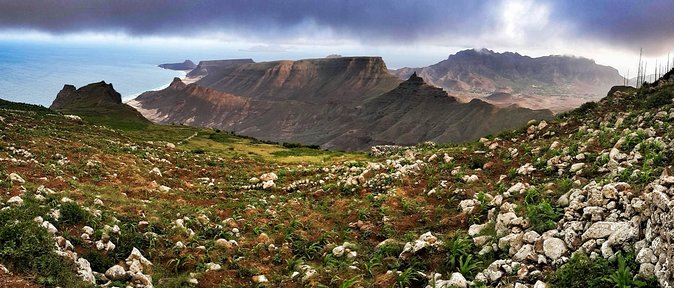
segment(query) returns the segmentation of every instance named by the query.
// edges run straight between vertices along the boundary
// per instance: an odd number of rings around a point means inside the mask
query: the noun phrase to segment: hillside
[[[498,53],[485,49],[479,50],[465,50],[449,56],[447,59],[427,67],[415,68],[402,68],[391,72],[404,80],[415,72],[431,84],[446,89],[450,94],[473,98],[482,98],[491,94],[500,92],[512,94],[516,97],[505,103],[493,102],[496,104],[517,105],[537,109],[550,109],[556,112],[568,110],[580,106],[583,102],[599,100],[610,87],[623,83],[623,79],[615,68],[599,65],[589,59],[566,56],[547,56],[534,58],[510,52]]]
[[[362,150],[378,144],[409,144],[431,140],[440,142],[473,140],[485,135],[522,125],[531,119],[549,119],[551,112],[516,108],[498,108],[482,101],[468,104],[446,102],[451,98],[441,89],[433,89],[427,84],[409,90],[394,76],[389,74],[381,57],[340,57],[293,61],[280,61],[256,63],[221,62],[192,84],[187,84],[176,78],[166,90],[145,92],[129,103],[154,122],[167,124],[176,123],[202,127],[212,127],[274,142],[295,142],[342,150]],[[435,127],[432,132],[417,128],[427,125]],[[426,97],[427,90],[440,97]]]
[[[551,121],[532,122],[520,129],[461,145],[376,146],[369,155],[273,146],[210,129],[151,125],[141,129],[117,130],[88,121],[77,121],[42,108],[13,104],[0,111],[0,185],[5,193],[0,198],[0,261],[12,275],[0,268],[0,283],[70,287],[87,287],[86,281],[121,287],[130,284],[140,287],[249,287],[253,286],[274,287],[468,287],[613,287],[617,286],[670,287],[674,282],[670,272],[674,257],[670,252],[672,223],[670,199],[674,197],[673,150],[674,82],[671,71],[661,82],[639,88],[615,87],[601,101],[584,105]]]

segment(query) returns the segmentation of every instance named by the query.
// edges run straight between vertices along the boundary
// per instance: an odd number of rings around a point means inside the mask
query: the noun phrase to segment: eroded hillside
[[[212,127],[274,142],[295,142],[342,150],[364,150],[378,144],[398,144],[407,145],[430,140],[441,142],[463,142],[523,125],[530,119],[550,119],[553,113],[546,110],[535,110],[513,107],[500,108],[482,101],[467,104],[458,102],[441,89],[426,84],[421,78],[414,76],[418,80],[402,82],[387,71],[384,61],[379,57],[341,57],[331,58],[253,63],[242,63],[238,60],[202,63],[195,71],[205,71],[196,82],[188,84],[176,78],[167,89],[145,92],[129,103],[154,122],[167,124],[178,123],[201,127]]]

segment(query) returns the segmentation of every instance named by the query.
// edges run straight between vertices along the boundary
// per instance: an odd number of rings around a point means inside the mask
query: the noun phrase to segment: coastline
[[[137,93],[122,96],[122,102],[127,104],[143,93],[149,91],[156,91],[161,90],[167,88],[170,84],[172,82],[173,78],[171,78],[166,84],[152,89],[147,90]],[[187,75],[188,71],[184,71],[172,70],[179,73],[183,75],[181,75],[173,76],[180,78],[183,82],[188,81],[193,81],[189,83],[193,83],[199,79],[194,80],[190,80],[195,78],[188,78]],[[188,83],[186,82],[186,84],[190,84]]]

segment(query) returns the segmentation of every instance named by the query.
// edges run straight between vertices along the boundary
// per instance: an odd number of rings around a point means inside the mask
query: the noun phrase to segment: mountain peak
[[[408,79],[406,82],[413,83],[420,83],[425,84],[425,80],[424,82],[423,78],[419,77],[415,71]]]

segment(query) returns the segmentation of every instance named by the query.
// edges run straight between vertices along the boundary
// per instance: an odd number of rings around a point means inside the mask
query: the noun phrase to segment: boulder
[[[105,275],[109,280],[116,281],[124,281],[128,279],[130,275],[129,275],[121,265],[115,265],[106,270]]]
[[[553,260],[557,260],[567,252],[567,248],[563,240],[556,238],[549,238],[543,241],[543,250],[546,256],[547,257]]]

